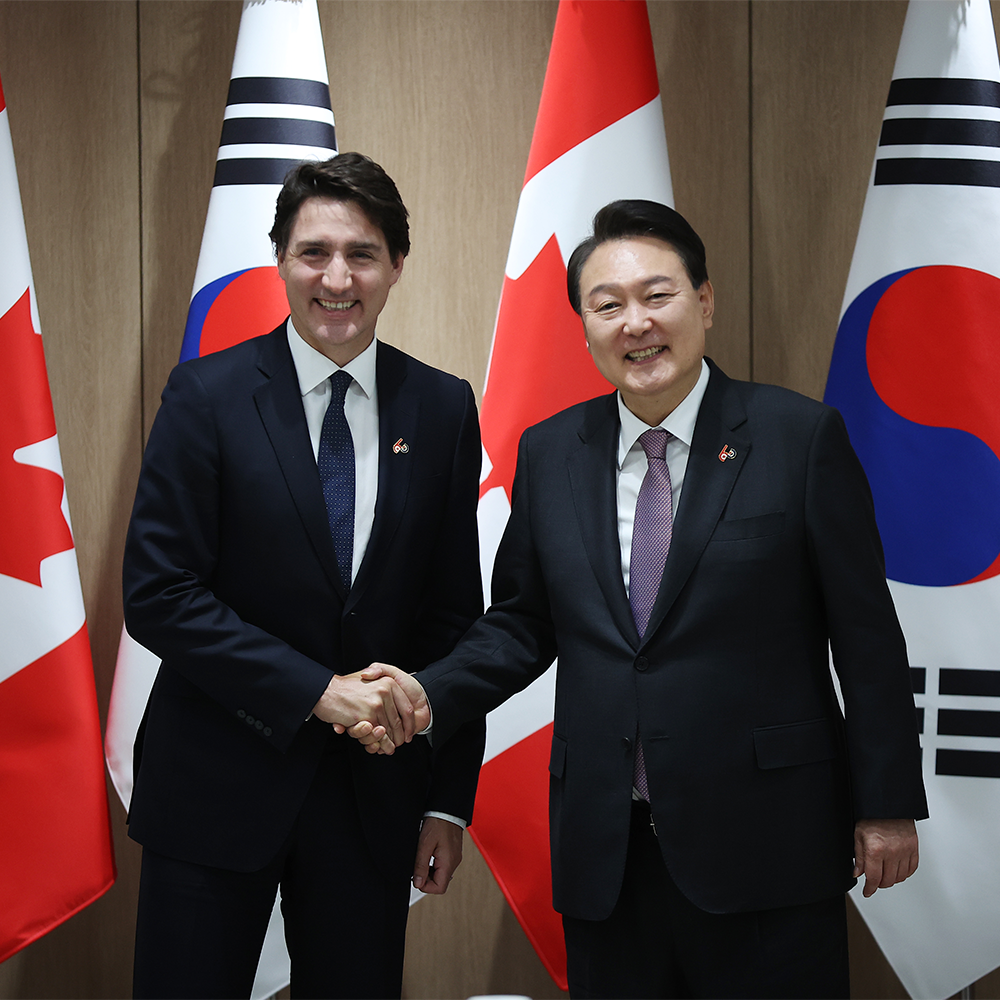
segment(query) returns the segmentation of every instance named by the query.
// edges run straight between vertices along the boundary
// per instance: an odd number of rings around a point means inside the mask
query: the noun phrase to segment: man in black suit
[[[555,908],[563,914],[573,997],[841,997],[849,995],[845,892],[864,874],[866,895],[909,877],[918,863],[914,819],[927,816],[906,650],[887,587],[870,490],[837,411],[785,389],[731,380],[703,354],[715,304],[701,240],[681,216],[659,203],[622,200],[597,214],[593,236],[576,249],[568,265],[568,290],[596,366],[618,391],[571,408],[526,431],[520,443],[511,514],[495,563],[492,606],[450,655],[421,673],[437,742],[527,685],[558,655],[551,775],[550,828]],[[417,687],[392,668],[376,664],[366,676],[388,674],[408,685],[422,725],[428,717]],[[842,715],[829,668],[830,648],[845,702]],[[364,722],[351,733],[371,741]]]
[[[391,179],[369,158],[349,153],[290,172],[279,197],[272,236],[292,315],[268,335],[178,366],[171,374],[145,453],[126,548],[123,591],[128,632],[163,659],[136,742],[130,835],[144,846],[134,971],[136,997],[247,997],[279,883],[294,997],[399,997],[410,881],[427,892],[443,892],[461,856],[464,823],[469,822],[486,732],[481,719],[460,726],[450,740],[412,739],[413,707],[392,680],[365,683],[348,675],[376,659],[391,659],[414,671],[443,656],[482,611],[476,520],[481,449],[475,400],[469,385],[375,340],[375,324],[409,250],[407,212]],[[342,732],[363,717],[374,719],[389,760],[378,762]]]

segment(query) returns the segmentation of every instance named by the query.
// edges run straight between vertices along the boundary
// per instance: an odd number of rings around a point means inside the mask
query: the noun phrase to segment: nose
[[[650,330],[652,326],[652,320],[646,307],[643,303],[633,300],[627,304],[623,317],[624,321],[623,332],[628,336],[638,337]]]
[[[323,275],[323,282],[325,287],[332,292],[344,292],[350,287],[352,277],[349,265],[345,257],[338,252],[331,256]]]

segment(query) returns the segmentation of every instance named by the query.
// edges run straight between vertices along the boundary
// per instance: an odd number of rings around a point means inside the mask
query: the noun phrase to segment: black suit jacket
[[[526,431],[520,444],[511,515],[495,564],[492,607],[451,655],[422,674],[440,739],[526,685],[558,655],[551,775],[550,822],[555,907],[574,918],[604,919],[617,901],[625,861],[636,732],[643,742],[653,814],[665,862],[680,889],[700,908],[714,912],[746,911],[808,902],[841,893],[851,887],[853,819],[926,816],[916,724],[905,647],[886,583],[870,490],[837,411],[781,388],[731,381],[714,364],[697,422],[664,576],[645,637],[637,635],[623,583],[616,517],[615,473],[619,423],[614,393],[571,408]],[[830,678],[829,642],[846,703],[846,724]]]
[[[415,671],[447,652],[482,609],[476,518],[481,449],[474,397],[469,385],[379,342],[376,363],[379,409],[379,473],[374,525],[362,565],[349,594],[341,582],[284,324],[270,334],[179,366],[171,374],[147,445],[126,545],[123,592],[129,634],[163,659],[136,743],[130,835],[154,851],[187,861],[235,870],[257,870],[273,857],[289,833],[328,740],[342,739],[350,756],[358,806],[372,849],[394,873],[410,875],[420,817],[427,808],[470,819],[486,731],[481,719],[467,725],[434,750],[420,737],[387,759],[374,757],[309,714],[334,672],[346,674],[381,659]],[[401,437],[409,450],[392,450]]]

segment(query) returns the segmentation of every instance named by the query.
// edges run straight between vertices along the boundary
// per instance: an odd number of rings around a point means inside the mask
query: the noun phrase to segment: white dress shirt
[[[353,379],[346,393],[344,404],[345,416],[353,439],[355,459],[355,514],[354,543],[351,579],[356,577],[372,532],[378,485],[378,434],[379,428],[376,371],[376,341],[373,337],[372,343],[344,367]],[[330,376],[340,369],[334,362],[304,341],[288,318],[286,329],[290,349],[298,380],[314,457],[318,457],[322,426],[331,395]]]
[[[620,391],[617,397],[620,420],[617,483],[617,511],[622,573],[627,594],[629,590],[631,548],[636,507],[640,486],[648,468],[648,461],[638,437],[651,427],[630,411],[624,403]],[[673,434],[666,447],[666,462],[670,474],[673,509],[676,513],[684,481],[696,421],[708,383],[709,370],[703,358],[697,384],[659,426]]]

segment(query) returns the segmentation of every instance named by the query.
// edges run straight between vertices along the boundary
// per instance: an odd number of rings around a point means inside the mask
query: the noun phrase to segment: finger
[[[346,728],[342,724],[338,723],[332,723],[334,730],[337,734],[342,734],[346,732]]]
[[[431,848],[422,841],[418,845],[417,855],[415,860],[414,869],[412,880],[414,887],[425,892],[428,891],[426,887],[430,873]]]
[[[863,892],[863,896],[867,898],[873,895],[879,887],[882,880],[883,872],[883,866],[881,861],[877,861],[869,860],[866,864],[864,872],[865,876],[865,882]]]
[[[414,707],[406,693],[398,683],[393,683],[392,688],[393,700],[404,730],[406,743],[410,741],[417,731],[414,722],[415,716]]]
[[[382,707],[384,716],[387,722],[386,730],[394,746],[399,746],[407,741],[404,724],[397,709],[393,692],[396,686],[392,681],[386,681],[387,687],[382,687]]]

